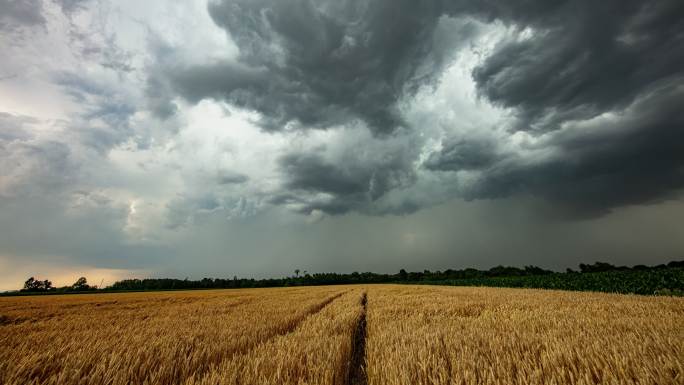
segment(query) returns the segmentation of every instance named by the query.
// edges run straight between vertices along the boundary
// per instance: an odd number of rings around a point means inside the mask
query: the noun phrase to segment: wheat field
[[[684,298],[654,297],[538,290],[395,285],[369,285],[142,293],[132,293],[0,298],[0,384],[193,384],[368,384],[372,385],[457,384],[684,384]]]

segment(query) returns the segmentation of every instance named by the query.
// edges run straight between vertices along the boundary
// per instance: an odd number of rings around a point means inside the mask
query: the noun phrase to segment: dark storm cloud
[[[458,140],[452,140],[445,144],[441,151],[432,154],[424,164],[427,169],[435,171],[462,170],[467,170],[487,168],[499,159],[499,155],[496,152],[496,143],[492,141],[477,139],[467,140],[462,139]]]
[[[518,129],[546,130],[555,129],[565,120],[590,118],[604,112],[625,107],[635,100],[647,87],[680,80],[684,70],[684,8],[679,0],[668,0],[651,2],[614,0],[610,1],[545,1],[527,2],[520,8],[513,2],[489,2],[477,12],[532,30],[531,38],[504,43],[474,71],[473,75],[480,92],[494,103],[515,108],[520,118]]]
[[[324,128],[364,121],[377,138],[422,128],[409,127],[396,104],[424,84],[435,84],[451,54],[480,33],[474,21],[501,23],[512,30],[471,72],[478,92],[485,99],[512,112],[514,119],[506,123],[506,129],[526,131],[542,139],[536,150],[547,154],[542,159],[501,151],[505,143],[466,137],[448,139],[440,152],[430,155],[422,166],[430,172],[467,170],[481,174],[477,182],[460,191],[471,199],[501,197],[519,193],[539,195],[591,216],[622,205],[642,203],[673,195],[681,186],[680,134],[682,122],[676,108],[684,76],[684,8],[675,0],[653,2],[612,0],[604,1],[465,1],[389,1],[223,0],[210,3],[208,10],[215,23],[227,31],[241,52],[236,60],[186,67],[167,66],[150,78],[155,108],[160,116],[170,116],[176,108],[168,101],[175,92],[191,102],[213,98],[262,113],[265,130],[305,127]],[[286,190],[276,195],[274,203],[299,205],[305,213],[316,209],[335,214],[356,210],[368,212],[369,205],[415,178],[416,151],[391,160],[364,164],[352,159],[327,158],[315,151],[289,154],[280,159]],[[614,120],[586,121],[606,114],[618,114]]]
[[[388,133],[405,124],[396,107],[396,102],[406,90],[414,89],[426,79],[439,74],[450,42],[458,39],[445,40],[434,39],[434,32],[442,13],[436,1],[418,2],[409,0],[349,1],[298,1],[231,0],[210,3],[209,12],[216,23],[227,30],[240,49],[239,63],[222,63],[179,70],[171,77],[177,91],[192,101],[208,97],[222,99],[234,104],[261,112],[265,118],[265,129],[280,130],[289,123],[322,128],[362,119],[375,133]],[[450,32],[461,39],[473,35],[475,26],[465,23]]]
[[[551,150],[553,155],[549,158],[537,161],[515,156],[501,158],[492,166],[483,170],[482,179],[465,194],[471,198],[496,198],[521,193],[530,193],[550,200],[573,216],[591,216],[604,213],[609,209],[626,205],[654,202],[672,197],[684,188],[684,114],[680,104],[684,97],[684,84],[676,83],[652,91],[648,96],[638,101],[623,113],[585,123],[551,136],[536,147],[540,150]],[[450,163],[441,163],[442,167],[448,167]]]
[[[679,106],[684,98],[684,9],[678,1],[643,2],[639,1],[530,1],[522,3],[491,1],[450,3],[450,12],[466,12],[485,19],[497,19],[523,30],[530,27],[529,37],[504,41],[472,72],[479,93],[495,104],[514,109],[517,120],[510,126],[515,130],[531,131],[535,136],[552,131],[535,149],[552,155],[540,159],[508,154],[496,154],[496,143],[482,146],[466,141],[458,141],[429,158],[425,165],[430,170],[479,170],[482,174],[478,182],[463,193],[472,199],[504,197],[519,193],[538,195],[555,203],[574,216],[600,215],[618,206],[651,202],[672,197],[684,188],[684,120]],[[579,123],[607,113],[614,117]]]
[[[283,156],[280,160],[280,167],[286,178],[285,186],[289,192],[273,199],[272,204],[296,204],[302,212],[309,213],[316,209],[331,214],[342,214],[352,210],[363,211],[373,211],[368,207],[392,189],[412,183],[415,178],[414,172],[409,168],[408,159],[399,151],[395,151],[393,155],[388,154],[380,159],[374,159],[358,154],[350,154],[343,160],[336,161],[328,160],[318,153],[293,153]]]
[[[44,25],[45,19],[42,14],[42,4],[40,0],[0,0],[0,31],[10,31],[23,26],[27,26]]]
[[[182,70],[175,80],[177,91],[190,100],[213,97],[264,113],[267,121],[263,124],[269,129],[280,129],[290,121],[309,126],[327,127],[360,118],[377,132],[389,132],[405,123],[396,109],[396,102],[405,92],[438,77],[448,50],[469,40],[477,31],[471,22],[451,29],[450,44],[437,43],[434,32],[443,16],[476,18],[484,21],[499,20],[522,29],[530,28],[532,37],[521,40],[512,39],[501,45],[473,74],[480,92],[493,102],[516,109],[520,118],[519,128],[550,129],[568,119],[586,118],[632,102],[644,86],[669,79],[684,66],[684,12],[676,0],[654,2],[605,0],[599,4],[588,1],[422,1],[314,1],[224,0],[210,3],[209,12],[217,24],[228,31],[240,49],[239,64],[221,63]]]

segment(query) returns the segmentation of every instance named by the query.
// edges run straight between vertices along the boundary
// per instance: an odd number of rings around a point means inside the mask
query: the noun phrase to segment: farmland
[[[684,327],[684,298],[639,296],[523,289],[394,285],[341,286],[55,296],[0,297],[0,384],[371,384],[684,384]]]

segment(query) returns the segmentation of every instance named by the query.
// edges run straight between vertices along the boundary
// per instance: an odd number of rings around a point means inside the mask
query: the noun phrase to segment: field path
[[[352,337],[352,349],[350,361],[350,368],[346,385],[367,385],[366,368],[366,354],[365,350],[366,344],[366,324],[367,302],[367,292],[363,292],[361,300],[362,310],[356,328]]]

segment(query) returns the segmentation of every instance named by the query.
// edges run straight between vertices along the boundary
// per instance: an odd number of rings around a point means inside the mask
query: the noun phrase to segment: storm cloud
[[[311,271],[372,269],[378,271],[533,263],[562,268],[602,256],[614,263],[662,262],[681,251],[684,175],[684,10],[679,1],[590,0],[218,0],[183,2],[129,2],[74,0],[0,0],[0,257],[0,266],[47,264],[51,258],[91,269],[115,269],[119,274],[141,269],[182,276],[216,272],[225,276],[283,274],[295,267]]]
[[[446,134],[441,150],[419,161],[419,151],[410,152],[399,162],[391,160],[361,167],[346,159],[322,160],[317,153],[287,155],[280,159],[286,190],[271,201],[276,202],[304,201],[317,194],[304,211],[319,208],[328,213],[345,213],[413,180],[419,162],[419,172],[471,172],[476,180],[463,187],[454,179],[456,195],[471,199],[502,197],[523,192],[542,196],[596,215],[621,205],[644,202],[674,194],[679,187],[679,147],[670,140],[680,132],[681,120],[666,108],[681,96],[675,87],[682,84],[684,63],[683,11],[676,1],[644,2],[535,1],[517,2],[431,1],[251,1],[227,0],[210,2],[208,9],[213,21],[227,32],[240,51],[233,60],[194,66],[164,69],[171,90],[194,104],[208,97],[260,113],[259,126],[268,131],[293,130],[363,124],[375,135],[416,135],[424,128],[410,124],[400,106],[422,87],[437,87],[447,64],[478,37],[486,23],[499,23],[510,31],[472,69],[471,76],[480,97],[511,112],[511,118],[496,129],[510,133],[528,132],[537,149],[501,150],[503,137],[496,140]],[[654,148],[660,155],[641,164],[626,162],[624,157],[644,155]],[[544,159],[528,158],[530,153],[541,153],[540,146],[546,146]],[[607,113],[621,116],[608,122],[599,118]],[[584,134],[587,145],[574,149]],[[632,143],[641,136],[648,136],[649,142]],[[593,131],[572,129],[589,124]]]
[[[681,82],[684,64],[684,9],[675,1],[644,2],[640,1],[606,1],[599,4],[589,1],[566,1],[562,2],[538,2],[538,10],[511,11],[502,5],[489,12],[490,17],[498,17],[521,28],[528,28],[529,37],[504,43],[472,73],[479,90],[492,102],[516,109],[520,119],[516,128],[527,130],[547,130],[560,128],[563,122],[591,118],[608,111],[623,109],[655,86]],[[508,7],[518,6],[508,1]]]
[[[221,63],[174,70],[171,75],[172,82],[178,92],[190,100],[212,97],[263,113],[262,126],[268,130],[281,130],[290,125],[304,127],[327,128],[360,120],[367,124],[375,133],[386,134],[406,125],[395,105],[400,97],[439,73],[448,55],[449,44],[435,38],[434,32],[443,13],[437,2],[392,1],[249,1],[223,1],[210,3],[209,11],[214,21],[228,32],[240,50],[236,63]],[[457,44],[475,33],[475,27],[467,22],[448,32],[454,36],[447,42]]]

